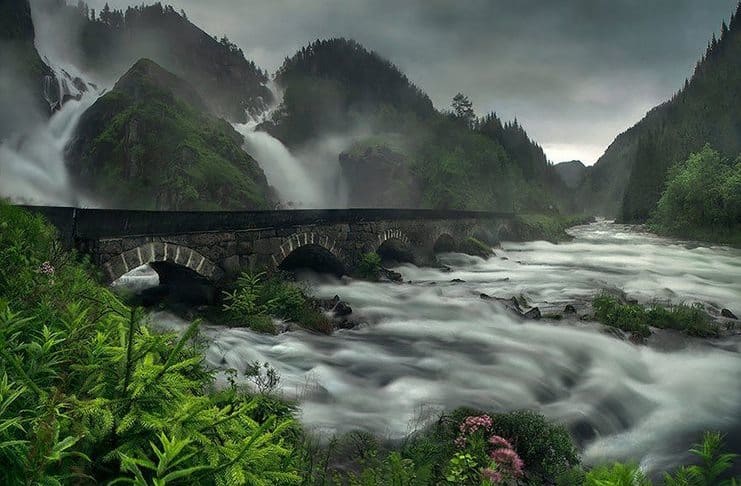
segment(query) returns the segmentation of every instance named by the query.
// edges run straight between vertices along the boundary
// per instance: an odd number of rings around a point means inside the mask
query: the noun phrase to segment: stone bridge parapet
[[[27,207],[44,215],[56,226],[67,245],[89,255],[101,268],[109,283],[133,269],[145,264],[164,262],[187,269],[208,280],[215,282],[238,275],[241,271],[262,269],[273,270],[290,263],[295,264],[308,256],[330,259],[346,273],[352,273],[364,255],[392,242],[414,254],[417,261],[426,262],[434,259],[435,243],[444,235],[460,240],[473,236],[495,243],[500,233],[508,231],[514,215],[507,213],[460,211],[389,209],[302,210],[228,212],[176,212],[103,210],[51,207]]]

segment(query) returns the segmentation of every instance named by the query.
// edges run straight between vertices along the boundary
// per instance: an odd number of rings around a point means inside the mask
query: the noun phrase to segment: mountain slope
[[[668,169],[709,144],[725,155],[734,156],[741,152],[741,39],[741,4],[727,27],[724,22],[720,38],[713,37],[705,55],[698,64],[692,77],[671,100],[651,110],[644,119],[616,138],[594,167],[589,170],[580,192],[584,207],[606,215],[617,216],[626,221],[644,221],[649,217],[663,191]]]
[[[471,108],[464,116],[458,113],[437,111],[426,94],[412,83],[396,66],[352,40],[337,38],[316,41],[286,60],[275,78],[284,93],[282,103],[274,112],[271,120],[260,126],[292,148],[300,148],[311,141],[337,135],[350,139],[347,149],[340,155],[340,167],[348,186],[351,206],[376,206],[496,209],[540,209],[558,206],[548,185],[563,186],[541,150],[517,122],[504,124],[493,114],[477,120]],[[461,94],[458,101],[471,103]]]
[[[164,6],[158,2],[148,6],[136,6],[121,10],[104,9],[96,13],[83,2],[78,2],[76,6],[51,6],[60,21],[69,25],[67,42],[72,46],[70,53],[81,68],[100,75],[116,77],[140,58],[148,58],[192,84],[214,113],[231,121],[243,122],[248,119],[246,113],[259,114],[272,100],[272,94],[266,85],[269,76],[252,62],[245,59],[243,51],[223,36],[220,41],[206,33],[188,20],[184,12],[178,13],[170,6]]]
[[[585,165],[580,160],[573,160],[555,164],[554,169],[559,176],[568,187],[574,189],[580,185],[585,175],[586,169]]]
[[[96,199],[106,202],[109,206],[136,209],[259,209],[272,207],[272,194],[264,174],[255,161],[240,148],[244,140],[228,123],[209,114],[205,103],[190,85],[150,60],[141,59],[117,83],[112,90],[101,98],[83,114],[67,152],[68,165],[78,187]]]

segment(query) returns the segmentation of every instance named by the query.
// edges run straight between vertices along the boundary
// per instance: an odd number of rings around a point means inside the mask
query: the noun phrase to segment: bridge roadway
[[[432,260],[437,245],[452,249],[465,238],[473,236],[494,243],[511,231],[512,213],[453,210],[406,209],[323,209],[256,211],[150,211],[72,208],[68,207],[24,206],[30,210],[42,214],[59,229],[61,238],[67,246],[89,255],[101,268],[109,283],[133,269],[149,263],[159,272],[165,266],[185,267],[199,276],[214,282],[233,277],[244,270],[287,268],[294,266],[318,264],[329,267],[337,274],[353,272],[365,253],[376,251],[392,256],[407,255],[417,262]]]

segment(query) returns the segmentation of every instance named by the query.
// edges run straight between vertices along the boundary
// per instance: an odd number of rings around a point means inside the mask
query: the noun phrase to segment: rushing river
[[[398,268],[407,284],[371,283],[349,280],[314,283],[314,294],[324,297],[341,296],[368,325],[326,337],[295,331],[275,336],[259,335],[246,330],[205,326],[203,332],[211,341],[206,358],[213,367],[243,370],[249,361],[267,361],[280,372],[283,392],[301,400],[301,420],[310,428],[325,434],[363,428],[390,438],[400,437],[443,410],[465,405],[492,410],[532,408],[566,424],[578,438],[587,462],[632,458],[651,471],[674,464],[704,429],[725,431],[736,451],[741,448],[741,336],[709,341],[675,338],[672,347],[634,345],[604,333],[596,325],[577,321],[523,321],[494,300],[482,300],[481,293],[499,297],[525,296],[532,305],[555,308],[574,300],[583,302],[602,289],[621,290],[638,301],[701,302],[715,309],[726,307],[741,316],[741,249],[690,245],[657,237],[630,227],[601,222],[571,229],[574,241],[555,245],[545,242],[507,243],[489,260],[453,254],[442,257],[452,272],[406,265]],[[163,312],[153,316],[162,325],[179,328],[187,324]]]

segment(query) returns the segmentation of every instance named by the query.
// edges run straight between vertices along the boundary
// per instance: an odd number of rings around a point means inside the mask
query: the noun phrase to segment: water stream
[[[296,331],[274,336],[208,325],[202,331],[208,339],[207,361],[216,368],[243,370],[249,361],[267,361],[281,373],[283,392],[301,400],[301,419],[310,429],[327,434],[362,428],[395,439],[441,411],[463,405],[492,410],[534,408],[568,425],[578,438],[587,462],[632,458],[651,471],[677,463],[702,430],[715,429],[728,433],[735,450],[741,449],[741,335],[714,342],[673,336],[671,351],[655,346],[636,346],[602,332],[597,325],[578,321],[523,321],[497,302],[480,298],[481,293],[504,297],[523,294],[533,305],[559,306],[574,299],[584,300],[605,288],[618,289],[641,301],[702,302],[715,308],[726,307],[741,315],[741,249],[692,245],[660,238],[629,227],[602,222],[571,229],[575,241],[556,245],[543,242],[507,243],[489,260],[453,254],[442,257],[452,272],[406,265],[399,268],[408,284],[372,283],[348,280],[315,282],[313,291],[324,298],[339,294],[370,324],[326,337]],[[165,312],[152,316],[157,324],[179,330],[188,324]]]

